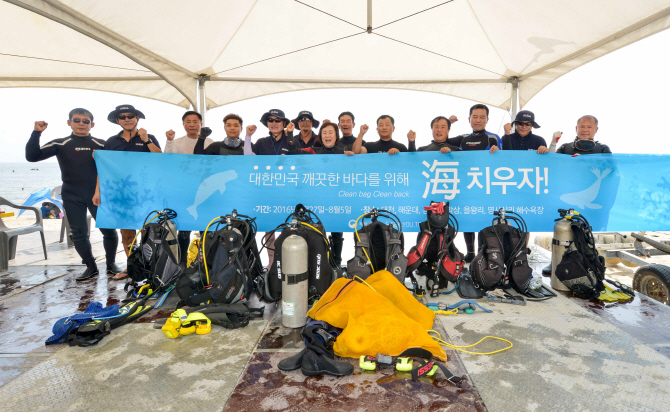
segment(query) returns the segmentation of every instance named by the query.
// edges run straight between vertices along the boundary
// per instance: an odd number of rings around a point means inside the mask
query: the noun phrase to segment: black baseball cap
[[[540,128],[540,124],[539,126],[535,121],[534,113],[530,111],[526,110],[521,110],[523,111],[518,112],[514,121],[514,123],[519,122],[531,122],[534,128]]]

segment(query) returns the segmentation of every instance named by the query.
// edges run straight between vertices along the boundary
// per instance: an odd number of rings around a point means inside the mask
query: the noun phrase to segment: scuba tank
[[[308,248],[307,243],[304,238],[295,234],[293,234],[284,239],[282,246],[281,265],[282,269],[281,273],[282,308],[282,323],[284,327],[297,328],[305,326],[307,317],[308,305],[308,282],[309,278],[308,263]]]
[[[574,250],[573,244],[574,240],[574,235],[571,226],[572,224],[570,220],[572,214],[572,210],[559,209],[559,211],[561,218],[557,220],[554,229],[554,233],[552,241],[552,260],[551,283],[551,287],[556,290],[563,291],[569,291],[570,289],[563,284],[556,276],[556,267],[561,261],[565,252],[570,250]]]

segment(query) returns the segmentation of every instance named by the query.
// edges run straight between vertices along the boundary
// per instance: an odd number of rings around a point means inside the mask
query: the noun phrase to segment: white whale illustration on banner
[[[187,210],[197,221],[198,218],[197,207],[204,202],[218,190],[222,195],[226,189],[226,184],[230,181],[236,179],[238,176],[235,170],[230,170],[215,174],[208,177],[200,184],[195,197],[193,205],[188,207]]]
[[[576,206],[583,209],[587,208],[594,209],[601,209],[602,205],[592,203],[597,197],[599,193],[602,179],[609,175],[612,170],[611,168],[607,168],[601,173],[598,168],[592,168],[591,171],[596,175],[597,179],[590,187],[582,191],[573,193],[564,194],[559,197],[564,202],[570,205]]]

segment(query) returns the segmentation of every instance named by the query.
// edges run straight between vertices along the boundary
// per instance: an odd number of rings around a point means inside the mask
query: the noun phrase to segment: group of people
[[[447,153],[454,151],[487,150],[493,153],[499,150],[533,150],[540,154],[552,152],[574,155],[597,153],[611,153],[609,147],[594,140],[599,121],[593,116],[587,115],[578,119],[576,128],[577,136],[574,141],[555,148],[562,133],[555,132],[548,147],[545,139],[532,132],[539,127],[532,112],[525,110],[519,112],[513,122],[504,125],[505,135],[501,137],[485,129],[490,116],[488,106],[476,103],[470,110],[468,119],[473,133],[450,138],[449,134],[452,124],[458,121],[457,116],[439,116],[431,121],[432,140],[429,145],[416,148],[416,133],[411,129],[407,135],[408,146],[392,138],[395,130],[394,117],[382,114],[377,120],[378,140],[365,142],[364,137],[370,128],[366,125],[360,126],[359,134],[354,138],[355,116],[349,111],[339,114],[337,124],[326,119],[319,123],[310,111],[301,111],[295,119],[289,120],[281,109],[273,109],[263,114],[260,121],[270,133],[252,143],[251,138],[258,128],[253,124],[244,128],[242,117],[230,113],[223,119],[226,136],[220,141],[210,139],[211,129],[202,126],[202,116],[198,112],[188,111],[181,117],[186,135],[177,138],[174,130],[166,132],[167,141],[164,153],[214,155],[271,155],[336,154],[355,155],[369,153],[386,153],[393,155],[399,152],[432,151]],[[83,108],[73,109],[69,114],[68,125],[72,130],[72,134],[40,146],[39,141],[48,124],[44,121],[37,121],[26,147],[26,161],[35,162],[56,156],[62,173],[62,196],[64,210],[70,224],[72,240],[87,269],[75,279],[86,280],[99,274],[92,252],[86,218],[87,210],[95,219],[101,200],[96,167],[92,154],[96,150],[110,150],[161,153],[161,147],[156,138],[137,124],[146,116],[131,105],[119,105],[108,115],[107,120],[120,126],[122,131],[105,141],[91,136],[90,132],[94,124],[93,113]],[[106,273],[120,280],[128,275],[115,262],[118,237],[116,229],[101,229],[106,257]],[[341,264],[343,233],[331,233],[333,253],[336,263]],[[125,252],[129,255],[136,232],[132,229],[121,229],[121,239]],[[464,233],[467,247],[466,261],[470,262],[474,257],[474,233]],[[190,232],[179,231],[178,240],[181,251],[187,250],[190,242]],[[243,129],[246,137],[241,139]]]

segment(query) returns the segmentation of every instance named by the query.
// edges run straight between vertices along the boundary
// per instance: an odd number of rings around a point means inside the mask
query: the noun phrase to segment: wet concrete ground
[[[215,326],[212,334],[168,339],[154,325],[160,325],[174,307],[175,297],[169,298],[162,309],[153,311],[138,321],[115,330],[96,347],[43,346],[55,320],[84,310],[90,302],[98,301],[105,305],[117,304],[125,295],[122,282],[114,281],[103,275],[83,283],[73,279],[83,268],[70,256],[74,250],[51,244],[49,261],[40,263],[26,241],[27,250],[17,258],[21,266],[10,265],[10,270],[0,274],[0,396],[4,399],[2,410],[127,410],[129,406],[150,410],[210,411],[233,410],[303,410],[324,407],[339,410],[457,410],[469,411],[546,410],[670,410],[670,395],[666,389],[670,374],[668,355],[670,351],[670,309],[641,296],[625,304],[607,304],[563,296],[550,303],[529,303],[526,307],[480,304],[497,310],[493,317],[478,311],[473,315],[439,316],[434,327],[455,344],[469,344],[488,334],[509,338],[516,344],[512,350],[491,356],[475,356],[448,350],[449,370],[468,379],[458,388],[437,377],[415,381],[389,369],[372,373],[359,370],[356,359],[346,360],[356,365],[354,374],[347,377],[304,377],[300,371],[280,372],[276,363],[302,349],[299,331],[283,328],[276,305],[267,304],[264,319],[254,321],[248,327],[230,331]],[[478,349],[496,350],[500,345],[488,342]],[[447,302],[461,300],[454,294],[439,300]],[[541,259],[534,263],[538,270],[544,265]],[[617,390],[621,395],[605,395]]]

